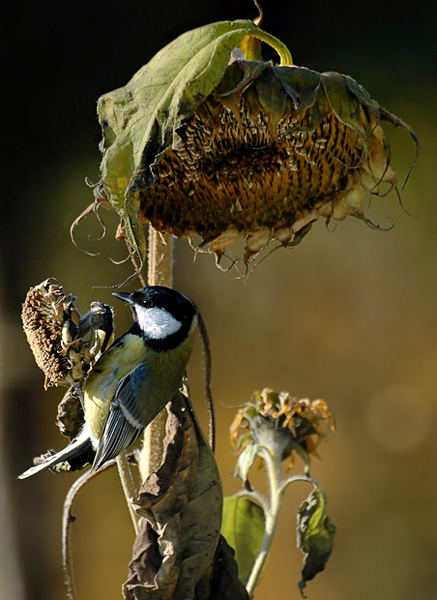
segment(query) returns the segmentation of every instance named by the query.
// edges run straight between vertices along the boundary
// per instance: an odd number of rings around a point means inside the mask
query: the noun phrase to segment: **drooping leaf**
[[[101,168],[106,193],[111,203],[124,221],[125,233],[132,247],[145,259],[145,242],[141,224],[139,192],[147,187],[152,177],[149,167],[159,153],[174,142],[177,137],[176,131],[182,120],[190,116],[196,107],[219,83],[227,67],[231,52],[250,31],[259,30],[251,20],[217,22],[185,33],[166,46],[138,71],[127,85],[101,97],[98,103],[98,114],[103,130],[103,144],[104,152]]]
[[[226,539],[229,544],[235,551],[235,558],[238,565],[239,577],[242,582],[246,585],[262,543],[265,529],[265,518],[263,509],[249,499],[236,496],[224,498],[224,507],[222,527],[222,534]]]
[[[302,578],[298,584],[302,597],[305,597],[304,590],[307,582],[315,577],[319,572],[323,571],[332,552],[336,528],[329,518],[326,513],[326,499],[323,493],[319,488],[315,488],[304,502],[299,507],[297,518],[297,544],[304,554],[304,565],[302,571]]]

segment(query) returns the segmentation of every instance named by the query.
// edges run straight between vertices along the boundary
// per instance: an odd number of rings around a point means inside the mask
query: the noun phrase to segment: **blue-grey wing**
[[[148,423],[143,424],[139,408],[140,404],[146,402],[149,394],[150,381],[148,368],[146,363],[142,363],[121,379],[111,402],[109,413],[93,464],[92,471],[97,470],[106,462],[117,456],[136,440]]]

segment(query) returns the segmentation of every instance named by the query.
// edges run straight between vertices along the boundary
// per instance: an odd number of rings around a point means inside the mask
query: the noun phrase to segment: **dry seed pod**
[[[71,439],[75,438],[79,433],[84,423],[84,413],[82,403],[81,391],[78,386],[70,386],[58,406],[58,410],[56,424],[60,430],[61,434]]]
[[[24,330],[38,366],[45,374],[45,388],[52,385],[74,385],[82,381],[107,344],[112,333],[112,308],[101,303],[92,303],[90,311],[82,317],[74,304],[76,297],[71,294],[64,294],[62,287],[55,278],[50,278],[29,290],[22,308],[22,321]]]

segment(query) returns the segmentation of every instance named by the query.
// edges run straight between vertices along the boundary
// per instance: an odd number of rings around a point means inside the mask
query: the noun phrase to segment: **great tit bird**
[[[172,289],[159,286],[149,286],[130,293],[114,292],[116,297],[128,303],[132,309],[134,322],[129,331],[115,341],[101,356],[85,380],[82,391],[85,421],[82,431],[66,448],[49,457],[46,461],[30,468],[20,475],[18,479],[24,479],[40,471],[64,461],[70,462],[71,468],[76,469],[93,460],[92,471],[96,471],[108,461],[116,457],[132,443],[174,395],[180,387],[192,349],[194,337],[198,322],[198,312],[193,302],[187,297]]]

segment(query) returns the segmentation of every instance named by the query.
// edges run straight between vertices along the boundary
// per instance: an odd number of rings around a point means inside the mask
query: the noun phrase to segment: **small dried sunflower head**
[[[287,392],[276,392],[267,387],[262,390],[254,392],[250,402],[242,406],[238,411],[230,428],[230,438],[232,444],[240,454],[246,452],[250,446],[254,447],[259,446],[266,447],[269,451],[280,455],[282,460],[289,458],[291,467],[294,463],[295,453],[301,455],[308,468],[310,455],[317,455],[317,448],[320,442],[329,432],[334,430],[334,419],[328,408],[327,403],[323,400],[298,399]],[[248,451],[254,454],[253,450]]]
[[[75,385],[82,381],[109,341],[112,334],[112,308],[99,302],[92,303],[90,311],[82,317],[75,305],[76,297],[71,294],[64,294],[62,286],[53,278],[49,278],[37,286],[30,288],[22,307],[22,321],[24,331],[38,366],[45,374],[45,388],[52,385]]]

